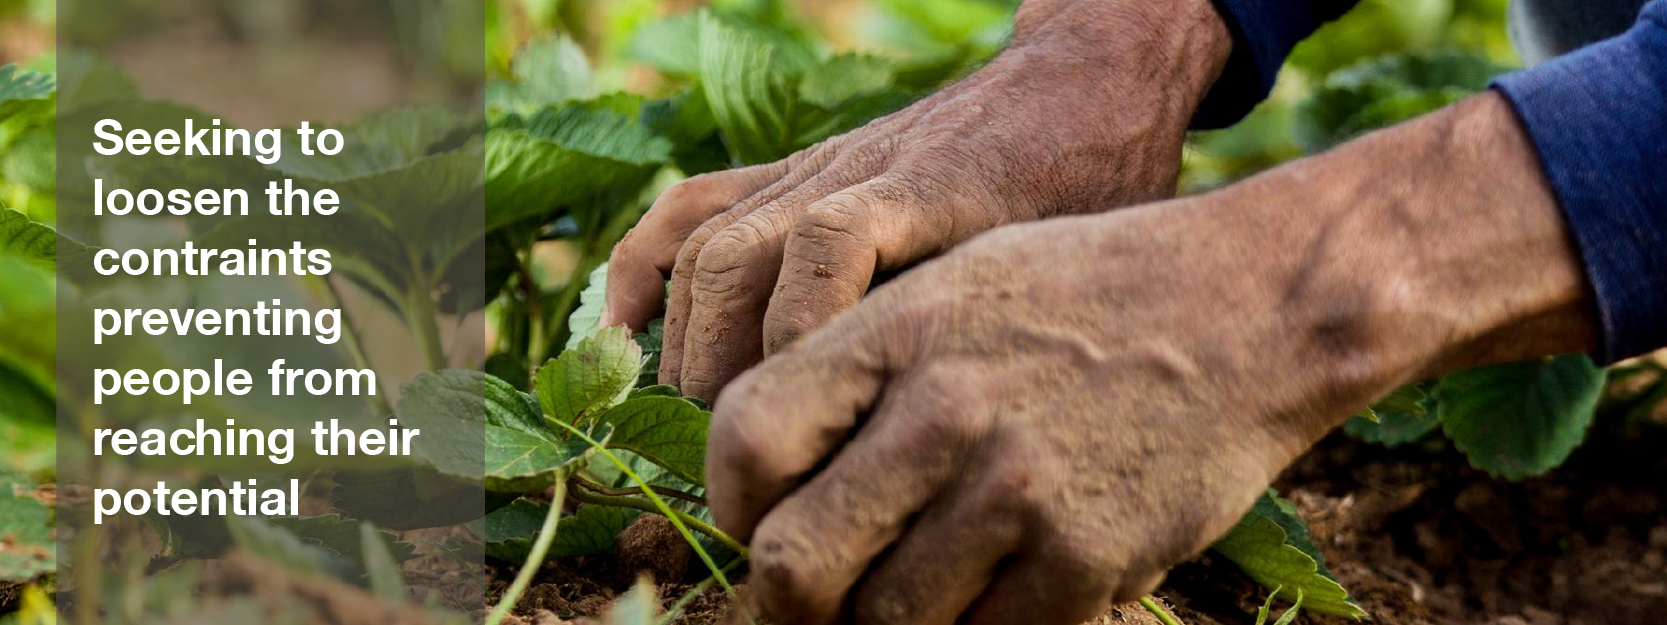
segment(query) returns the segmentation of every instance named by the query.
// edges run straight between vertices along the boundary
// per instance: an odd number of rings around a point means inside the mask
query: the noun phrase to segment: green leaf
[[[630,333],[622,328],[607,328],[598,332],[544,365],[535,373],[535,388],[545,417],[576,425],[588,417],[594,416],[621,402],[635,385],[642,368],[642,350],[631,338]]]
[[[685,78],[694,77],[699,73],[700,36],[699,31],[700,15],[692,12],[678,14],[643,24],[633,35],[625,51],[626,57],[643,63],[662,73]]]
[[[614,547],[614,538],[641,513],[637,510],[607,506],[581,505],[572,513],[559,520],[555,538],[550,548],[549,557],[573,557],[611,552]],[[493,512],[484,519],[486,555],[496,560],[519,563],[524,560],[536,535],[549,511],[549,504],[522,499],[517,499],[509,505]]]
[[[651,386],[657,383],[664,338],[664,325],[662,319],[657,319],[650,322],[645,332],[636,334],[633,338],[644,353],[644,362],[637,386],[644,387]]]
[[[635,197],[652,179],[655,172],[670,158],[671,142],[656,136],[630,116],[598,106],[576,103],[557,108],[546,108],[531,116],[509,115],[488,130],[485,143],[487,210],[486,227],[489,232],[529,217],[548,215],[564,209],[593,211],[597,207],[610,207]]]
[[[486,375],[484,388],[485,394],[486,424],[516,430],[529,434],[540,435],[547,431],[543,421],[543,413],[537,398],[520,391],[508,383],[493,376]]]
[[[564,349],[572,350],[583,340],[594,336],[598,330],[602,309],[605,302],[606,282],[608,263],[604,262],[591,272],[586,288],[581,291],[579,298],[579,304],[570,315],[568,321],[569,337]]]
[[[801,100],[826,109],[836,108],[855,98],[880,94],[892,88],[895,82],[896,68],[889,60],[869,55],[843,54],[828,59],[810,69],[799,84],[799,96]]]
[[[32,495],[29,483],[0,475],[0,580],[13,581],[26,581],[55,571],[57,562],[52,509]]]
[[[630,399],[597,416],[597,421],[613,427],[613,434],[607,444],[609,448],[628,450],[647,459],[696,485],[704,485],[704,460],[707,432],[711,414],[683,398],[659,396],[643,396]]]
[[[1438,54],[1434,55],[1398,55],[1372,59],[1334,73],[1296,110],[1294,134],[1306,150],[1317,152],[1371,131],[1438,109],[1486,88],[1493,78],[1504,72],[1504,68],[1482,58],[1461,54]]]
[[[350,563],[358,570],[369,572],[371,563],[364,559],[366,534],[360,529],[363,523],[345,519],[335,513],[312,516],[291,516],[271,517],[264,519],[270,524],[288,531],[305,543],[323,549],[332,556]],[[415,544],[399,541],[396,535],[391,532],[374,529],[369,535],[381,544],[382,551],[396,564],[416,557]]]
[[[1436,392],[1441,422],[1446,433],[1460,451],[1464,452],[1474,466],[1497,476],[1515,480],[1543,473],[1561,464],[1583,440],[1605,386],[1606,374],[1583,355],[1572,355],[1448,374],[1441,380]]]
[[[914,29],[917,36],[941,46],[960,46],[973,45],[981,49],[992,51],[997,42],[1004,37],[1011,24],[1011,6],[1004,6],[1000,3],[980,0],[879,0],[876,4]]]
[[[1324,568],[1319,548],[1308,535],[1306,525],[1293,513],[1295,508],[1269,491],[1234,528],[1212,546],[1213,550],[1235,563],[1252,579],[1278,596],[1294,602],[1301,595],[1308,610],[1330,615],[1357,619],[1367,615]]]
[[[313,155],[301,154],[298,143],[286,143],[283,159],[271,167],[288,176],[318,187],[333,189],[343,199],[368,210],[418,251],[430,253],[436,266],[442,267],[458,252],[484,234],[480,227],[479,212],[470,208],[481,199],[483,144],[479,139],[461,141],[456,138],[480,132],[478,127],[471,129],[469,120],[438,107],[399,109],[340,128],[346,148],[334,156],[315,151]],[[436,152],[435,147],[456,143],[456,147]]]
[[[486,375],[480,372],[460,370],[445,370],[438,372],[422,372],[403,386],[397,410],[402,425],[420,429],[422,433],[413,440],[413,455],[426,461],[441,473],[477,481],[482,479],[482,450],[487,445],[482,430],[487,426]]]
[[[1366,410],[1376,418],[1375,422],[1363,416],[1357,416],[1345,423],[1344,430],[1349,434],[1366,441],[1392,447],[1419,440],[1439,426],[1440,421],[1436,412],[1434,398],[1430,394],[1434,389],[1434,384],[1428,382],[1401,388]]]
[[[586,288],[581,291],[580,304],[569,317],[568,326],[570,334],[565,349],[573,349],[583,340],[596,335],[605,298],[608,263],[604,262],[591,273]],[[637,385],[646,387],[656,384],[658,378],[659,360],[662,349],[664,327],[663,320],[657,319],[650,322],[645,332],[635,334],[633,338],[643,352],[643,364]]]
[[[58,234],[52,227],[32,220],[22,213],[0,204],[0,255],[15,256],[44,265],[57,264],[60,273],[77,273],[92,269],[93,256],[97,250]]]
[[[589,62],[580,46],[564,34],[560,33],[536,38],[515,54],[510,67],[516,80],[512,83],[494,83],[488,86],[486,94],[489,107],[515,113],[526,114],[544,106],[595,97],[594,79]]]
[[[8,63],[0,66],[0,120],[5,120],[32,101],[39,101],[51,98],[57,89],[54,75],[20,70],[15,64]]]
[[[478,519],[482,511],[474,503],[482,498],[482,485],[479,477],[467,478],[443,474],[431,466],[421,465],[382,471],[338,471],[333,475],[332,507],[354,519],[368,520],[384,528],[401,531],[454,525]]]
[[[753,32],[726,24],[707,11],[701,15],[699,26],[700,51],[698,56],[700,81],[713,114],[734,160],[747,165],[779,160],[797,149],[791,142],[795,135],[789,114],[797,94],[792,86],[794,75],[783,61],[778,48]]]
[[[404,603],[407,598],[403,580],[392,555],[377,529],[369,523],[363,521],[359,524],[362,559],[372,591],[378,596],[395,604]]]
[[[389,298],[399,298],[411,280],[408,257],[398,235],[372,214],[353,206],[346,206],[328,218],[300,218],[271,215],[264,211],[223,221],[197,238],[197,244],[207,248],[245,248],[251,239],[257,240],[262,247],[283,249],[299,243],[310,249],[321,249],[330,251],[333,271],[360,277],[384,291]]]
[[[554,484],[565,476],[568,467],[583,459],[591,449],[589,444],[578,438],[559,440],[550,435],[534,434],[487,424],[485,428],[485,482],[488,489],[497,492],[511,492],[522,493],[542,489]]]
[[[1306,598],[1305,594],[1299,589],[1297,598],[1291,607],[1287,610],[1275,621],[1274,625],[1290,625],[1300,613]]]

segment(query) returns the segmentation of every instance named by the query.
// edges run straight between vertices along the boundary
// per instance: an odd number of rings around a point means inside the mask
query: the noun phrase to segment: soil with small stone
[[[1302,510],[1334,573],[1376,623],[1384,625],[1653,625],[1667,622],[1667,427],[1601,418],[1587,441],[1564,466],[1546,475],[1516,483],[1495,479],[1473,468],[1439,437],[1390,450],[1335,433],[1287,470],[1275,485]],[[618,557],[566,559],[549,565],[517,608],[525,623],[553,625],[598,615],[643,572],[664,574],[682,570],[686,576],[660,588],[666,606],[683,597],[704,570],[671,545],[673,536],[654,519],[620,537]],[[1156,595],[1186,624],[1250,624],[1266,593],[1222,559],[1206,555],[1176,568]],[[687,607],[679,623],[724,623],[733,603],[712,588]],[[1093,623],[1157,623],[1143,608],[1119,606]],[[495,601],[515,569],[497,568],[487,599]],[[1321,624],[1347,622],[1305,613],[1296,623]]]

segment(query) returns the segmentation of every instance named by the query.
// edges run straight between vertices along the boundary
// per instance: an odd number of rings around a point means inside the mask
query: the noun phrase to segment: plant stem
[[[318,279],[325,287],[320,293],[325,300],[326,307],[340,311],[342,332],[347,337],[346,346],[350,356],[358,367],[367,370],[374,370],[370,362],[358,331],[358,326],[353,321],[344,306],[338,289],[329,276],[323,276]],[[387,395],[381,388],[376,388],[371,400],[375,410],[380,414],[390,414],[394,412]]]
[[[513,608],[541,567],[557,532],[566,493],[566,480],[559,480],[556,485],[550,509],[533,544],[525,562],[510,586],[485,622],[486,625],[499,625]]]
[[[632,468],[590,435],[568,423],[553,419],[546,422],[559,426],[588,443],[594,449],[634,482],[642,487],[642,491],[657,508],[659,512],[667,517],[717,580],[731,598],[737,597],[736,591],[711,556],[691,533],[687,525],[677,515]],[[744,548],[736,550],[743,557],[749,557],[750,552]]]
[[[610,495],[588,492],[582,488],[570,492],[574,499],[583,503],[635,509],[658,514],[664,513],[651,502],[634,497]],[[739,552],[744,552],[746,547],[717,528],[693,516],[671,508],[670,510],[676,518],[696,530]]]
[[[407,323],[414,334],[424,357],[427,370],[437,371],[445,368],[447,363],[439,331],[436,309],[433,301],[428,276],[418,267],[413,267],[417,275],[407,294],[406,311]]]
[[[1150,596],[1144,596],[1139,599],[1139,604],[1152,614],[1164,625],[1183,625],[1178,619],[1161,606]]]
[[[577,480],[573,483],[593,493],[612,496],[631,496],[640,492],[639,488],[611,488],[600,485],[587,480]],[[660,495],[686,501],[704,507],[709,506],[704,497],[677,490],[673,488],[661,486],[649,486]]]
[[[529,325],[528,336],[528,356],[527,371],[535,371],[543,364],[539,359],[545,354],[544,335],[545,314],[541,286],[528,268],[528,264],[532,261],[532,255],[529,248],[526,259],[517,259],[517,278],[527,310],[527,317]]]

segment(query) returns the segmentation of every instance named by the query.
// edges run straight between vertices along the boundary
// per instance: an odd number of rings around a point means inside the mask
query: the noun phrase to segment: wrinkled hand
[[[1500,98],[1492,96],[1201,198],[1008,227],[983,235],[877,289],[867,300],[734,382],[717,401],[707,456],[708,496],[720,526],[752,544],[750,584],[770,617],[782,623],[1071,624],[1154,589],[1168,567],[1197,552],[1232,526],[1282,467],[1346,416],[1395,387],[1451,368],[1590,348],[1594,332],[1579,266],[1537,162]]]
[[[625,324],[639,330],[661,313],[668,271],[671,281],[660,381],[710,400],[727,380],[856,303],[868,289],[876,271],[898,268],[931,256],[992,227],[1067,213],[1102,209],[1172,195],[1188,120],[1230,52],[1230,34],[1207,0],[1028,0],[1018,14],[1014,45],[981,71],[911,107],[774,164],[693,177],[666,192],[614,251],[609,271],[603,325]]]

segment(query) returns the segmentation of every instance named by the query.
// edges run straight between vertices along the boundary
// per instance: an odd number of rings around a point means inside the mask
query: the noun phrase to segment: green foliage
[[[1419,52],[1437,46],[1444,33],[1443,29],[1453,15],[1453,0],[1363,0],[1351,10],[1350,18],[1329,24],[1299,45],[1292,53],[1287,65],[1318,74],[1324,74],[1349,65],[1360,59],[1378,57],[1405,51]]]
[[[413,440],[413,454],[444,474],[470,479],[480,479],[482,475],[480,461],[483,442],[482,426],[492,422],[496,404],[484,402],[487,376],[478,372],[455,370],[421,373],[402,387],[397,413],[402,424],[422,430],[423,435]]]
[[[529,217],[556,215],[560,210],[583,212],[577,219],[585,221],[602,206],[615,205],[636,195],[670,157],[671,144],[636,121],[636,110],[626,113],[585,104],[572,104],[557,108],[545,108],[529,117],[512,114],[496,122],[487,134],[486,146],[488,210],[487,227],[490,231]]]
[[[1273,592],[1273,596],[1292,601],[1302,600],[1306,609],[1323,614],[1357,619],[1367,616],[1324,567],[1324,558],[1318,547],[1308,535],[1306,526],[1296,514],[1294,507],[1270,490],[1238,524],[1212,546],[1213,550],[1232,561],[1256,582]]]
[[[625,331],[599,331],[595,336],[581,340],[577,345],[540,369],[535,376],[537,394],[545,415],[569,424],[576,424],[620,403],[634,386],[638,378],[642,361],[641,352]]]
[[[1473,465],[1495,475],[1513,480],[1541,474],[1561,464],[1583,440],[1605,386],[1606,374],[1583,355],[1572,355],[1448,374],[1436,389],[1441,423],[1448,437],[1467,455]]]
[[[568,322],[570,335],[563,349],[573,349],[583,340],[594,336],[599,329],[600,319],[605,300],[605,294],[608,263],[602,263],[592,271],[587,281],[587,285],[579,296],[579,305],[570,316]]]
[[[1303,146],[1311,152],[1323,150],[1371,130],[1391,125],[1446,106],[1486,88],[1490,81],[1506,69],[1485,59],[1463,54],[1448,53],[1429,55],[1395,55],[1371,59],[1330,74],[1312,96],[1297,109],[1296,135]]]
[[[556,536],[550,548],[549,556],[568,557],[610,553],[614,547],[614,538],[630,524],[641,512],[633,509],[589,504],[582,504],[576,510],[559,521]],[[496,560],[507,562],[519,562],[528,555],[533,540],[549,511],[549,503],[518,499],[509,505],[494,511],[485,518],[485,535],[486,555]]]
[[[58,234],[51,226],[30,220],[27,216],[0,203],[0,256],[15,256],[50,267],[58,267],[61,273],[72,274],[90,270],[95,249]]]
[[[43,101],[52,97],[56,90],[55,75],[24,71],[15,64],[0,65],[0,120],[4,120],[19,111],[30,101]]]
[[[25,581],[54,571],[57,564],[52,509],[35,497],[29,482],[0,474],[0,581]]]
[[[751,164],[773,161],[785,157],[797,148],[791,110],[798,100],[789,83],[805,70],[766,39],[752,32],[725,24],[717,17],[707,14],[698,21],[699,44],[698,73],[703,91],[718,126],[723,132],[732,157],[737,162]]]
[[[1290,608],[1274,621],[1272,625],[1289,625],[1299,616],[1302,605],[1306,598],[1305,594],[1299,589],[1296,599]],[[1272,604],[1276,597],[1281,591],[1277,589],[1270,594],[1264,603],[1258,610],[1255,625],[1265,625],[1270,617]]]
[[[280,566],[292,573],[304,576],[346,578],[350,575],[345,563],[335,558],[325,549],[319,546],[307,544],[295,535],[264,520],[256,517],[232,516],[225,519],[228,530],[234,542],[243,550],[251,555]]]
[[[584,52],[570,37],[558,33],[552,36],[540,37],[515,54],[511,65],[514,82],[494,82],[486,89],[487,106],[496,111],[520,114],[530,114],[542,106],[576,100],[587,100],[596,96],[592,71]]]
[[[403,581],[397,567],[398,565],[384,541],[380,539],[380,533],[372,524],[362,521],[359,525],[362,558],[372,591],[378,596],[385,600],[396,603],[404,602],[407,596]]]
[[[337,515],[258,517],[237,516],[225,517],[203,513],[188,515],[160,515],[153,512],[143,518],[161,542],[161,550],[149,563],[149,570],[158,571],[187,560],[219,557],[234,545],[256,556],[273,561],[295,572],[320,572],[354,583],[378,583],[375,576],[388,574],[386,569],[417,556],[415,545],[399,540],[395,534]]]
[[[642,395],[633,397],[597,416],[596,421],[613,429],[607,447],[629,451],[656,464],[680,478],[694,484],[704,484],[704,460],[706,435],[711,415],[704,409],[682,398],[657,395]]]
[[[1393,447],[1419,440],[1439,426],[1433,393],[1435,385],[1432,381],[1400,388],[1346,423],[1343,427],[1347,433],[1366,441]]]

